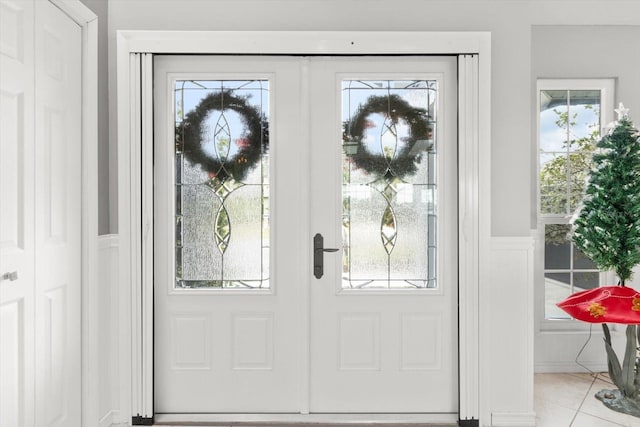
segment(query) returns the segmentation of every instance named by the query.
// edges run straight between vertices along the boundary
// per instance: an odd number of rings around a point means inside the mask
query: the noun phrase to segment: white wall
[[[587,2],[576,0],[264,0],[109,0],[109,94],[115,94],[115,30],[389,30],[492,31],[492,114],[493,120],[492,163],[493,167],[492,230],[495,236],[528,236],[531,225],[531,200],[529,196],[531,161],[531,25],[640,25],[640,3],[622,0],[599,0]],[[111,144],[115,146],[115,99],[110,98]]]

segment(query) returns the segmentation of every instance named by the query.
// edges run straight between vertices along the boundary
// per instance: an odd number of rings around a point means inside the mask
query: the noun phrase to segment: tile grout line
[[[577,417],[581,411],[583,405],[587,398],[590,394],[592,388],[597,378],[598,374],[596,372],[593,376],[592,374],[592,379],[591,383],[584,396],[571,421],[568,427],[572,427]]]
[[[582,413],[581,410],[584,403],[589,396],[593,394],[592,392],[593,386],[598,379],[607,383],[613,385],[608,378],[606,379],[599,373],[595,373],[595,376],[587,392],[587,394],[583,400],[574,418],[570,427],[572,426],[575,419],[579,413]],[[583,413],[596,418],[601,419],[617,426],[624,427],[624,424],[621,424],[616,421],[611,421],[613,420],[603,418],[599,416],[593,415],[587,413]]]

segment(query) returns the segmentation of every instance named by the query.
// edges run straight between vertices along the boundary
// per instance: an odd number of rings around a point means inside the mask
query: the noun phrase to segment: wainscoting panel
[[[119,361],[121,350],[117,340],[120,329],[118,303],[119,295],[118,272],[118,258],[119,240],[117,235],[104,235],[99,237],[99,282],[98,289],[99,305],[98,328],[100,339],[98,344],[99,352],[99,422],[99,427],[109,427],[125,422],[119,419],[120,410],[119,387],[120,366]]]
[[[490,359],[487,363],[488,370],[483,374],[490,394],[485,398],[489,399],[488,405],[492,410],[492,426],[535,426],[535,417],[533,410],[533,342],[534,331],[533,304],[533,239],[529,237],[493,237],[491,242],[490,275],[485,298],[479,302],[487,323],[481,326],[485,342],[481,353]]]

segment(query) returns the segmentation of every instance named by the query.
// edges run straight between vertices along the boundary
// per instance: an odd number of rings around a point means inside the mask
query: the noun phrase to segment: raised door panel
[[[24,300],[18,300],[5,303],[0,305],[0,343],[2,347],[0,351],[0,388],[0,421],[1,425],[23,426],[25,400],[24,389],[25,366],[24,362],[25,354],[24,345],[25,341],[24,330]]]
[[[26,61],[31,63],[32,48],[31,37],[33,14],[32,6],[31,2],[24,2],[5,0],[0,3],[0,53],[6,57],[22,64]],[[25,48],[28,53],[25,58]]]
[[[5,250],[24,250],[25,219],[23,215],[24,206],[22,202],[25,196],[24,167],[24,146],[25,142],[23,138],[24,106],[24,93],[13,93],[2,91],[0,95],[0,115],[2,122],[0,129],[0,148],[2,152],[0,159],[0,194],[2,194],[3,205],[2,214],[0,218],[0,247]]]

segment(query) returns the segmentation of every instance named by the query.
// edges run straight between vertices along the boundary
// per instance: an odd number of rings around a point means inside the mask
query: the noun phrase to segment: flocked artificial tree
[[[640,135],[628,117],[628,110],[621,104],[617,110],[618,120],[607,127],[607,131],[597,144],[597,150],[593,157],[593,168],[590,174],[582,207],[574,223],[572,239],[576,246],[602,270],[613,270],[619,278],[618,286],[623,286],[631,278],[633,268],[640,263]],[[640,417],[640,363],[637,358],[637,341],[640,337],[635,324],[628,324],[626,333],[627,343],[622,365],[611,345],[610,331],[606,323],[602,323],[605,335],[605,348],[607,353],[609,373],[618,390],[603,390],[596,395],[604,404],[612,409]],[[631,291],[628,308],[630,315],[640,310],[636,303],[640,299]],[[604,315],[603,307],[599,302],[593,302],[589,308],[592,316]]]
[[[593,155],[594,167],[590,174],[583,205],[574,223],[573,240],[577,247],[602,270],[614,270],[619,279],[619,285],[624,286],[626,281],[631,278],[633,267],[640,263],[640,138],[628,116],[628,110],[621,105],[617,110],[619,120],[609,125],[609,132],[603,136],[597,144],[598,151]]]

